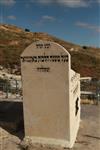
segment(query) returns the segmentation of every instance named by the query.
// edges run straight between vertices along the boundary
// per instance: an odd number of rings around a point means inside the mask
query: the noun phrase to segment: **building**
[[[43,41],[39,41],[32,44],[25,49],[21,56],[21,68],[23,88],[23,99],[24,113],[25,133],[25,137],[31,139],[33,143],[39,143],[55,145],[59,145],[63,147],[67,147],[71,148],[75,141],[79,126],[80,118],[80,75],[75,72],[71,69],[71,60],[70,55],[66,49],[58,44],[53,42]]]

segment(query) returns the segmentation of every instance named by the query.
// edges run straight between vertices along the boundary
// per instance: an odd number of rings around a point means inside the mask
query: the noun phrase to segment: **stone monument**
[[[23,93],[24,120],[25,132],[25,137],[32,139],[33,143],[38,143],[54,145],[59,145],[63,147],[67,147],[71,148],[74,144],[79,126],[80,118],[80,75],[71,69],[71,57],[67,50],[63,47],[58,44],[53,42],[43,41],[39,41],[32,44],[25,49],[21,56],[21,71],[22,75]]]

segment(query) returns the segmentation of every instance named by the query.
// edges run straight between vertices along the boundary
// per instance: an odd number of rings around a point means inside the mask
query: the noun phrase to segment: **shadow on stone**
[[[24,126],[23,111],[23,103],[21,102],[15,102],[9,101],[11,102],[6,101],[2,101],[1,103],[0,101],[0,127],[1,127],[7,131],[8,132],[19,137],[21,139],[23,139],[24,135]]]

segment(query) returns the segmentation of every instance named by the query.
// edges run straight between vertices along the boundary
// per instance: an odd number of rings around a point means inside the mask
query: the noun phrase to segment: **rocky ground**
[[[14,108],[9,110],[10,107],[7,108],[8,104],[6,106],[5,103],[0,103],[0,150],[64,150],[65,148],[58,147],[54,148],[49,146],[44,145],[40,145],[36,144],[32,146],[30,144],[28,148],[27,145],[25,145],[21,144],[21,140],[23,139],[24,135],[23,124],[22,126],[18,126],[18,128],[16,128],[17,121],[17,117],[18,119],[20,114],[21,118],[21,121],[23,117],[21,116],[23,115],[22,108],[22,102],[16,103],[12,103],[14,104],[9,103],[9,105]],[[76,141],[74,147],[73,146],[72,150],[99,150],[100,146],[100,103],[97,105],[82,105],[81,112],[81,120],[80,127]],[[5,115],[4,111],[6,108],[7,112]],[[11,117],[10,118],[10,119],[7,118]],[[14,130],[15,129],[17,130]]]

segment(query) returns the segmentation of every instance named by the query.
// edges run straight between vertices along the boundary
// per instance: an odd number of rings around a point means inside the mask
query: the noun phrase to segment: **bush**
[[[84,46],[81,48],[86,49],[87,49],[87,46]]]
[[[26,32],[30,32],[30,30],[26,28],[25,30]]]

